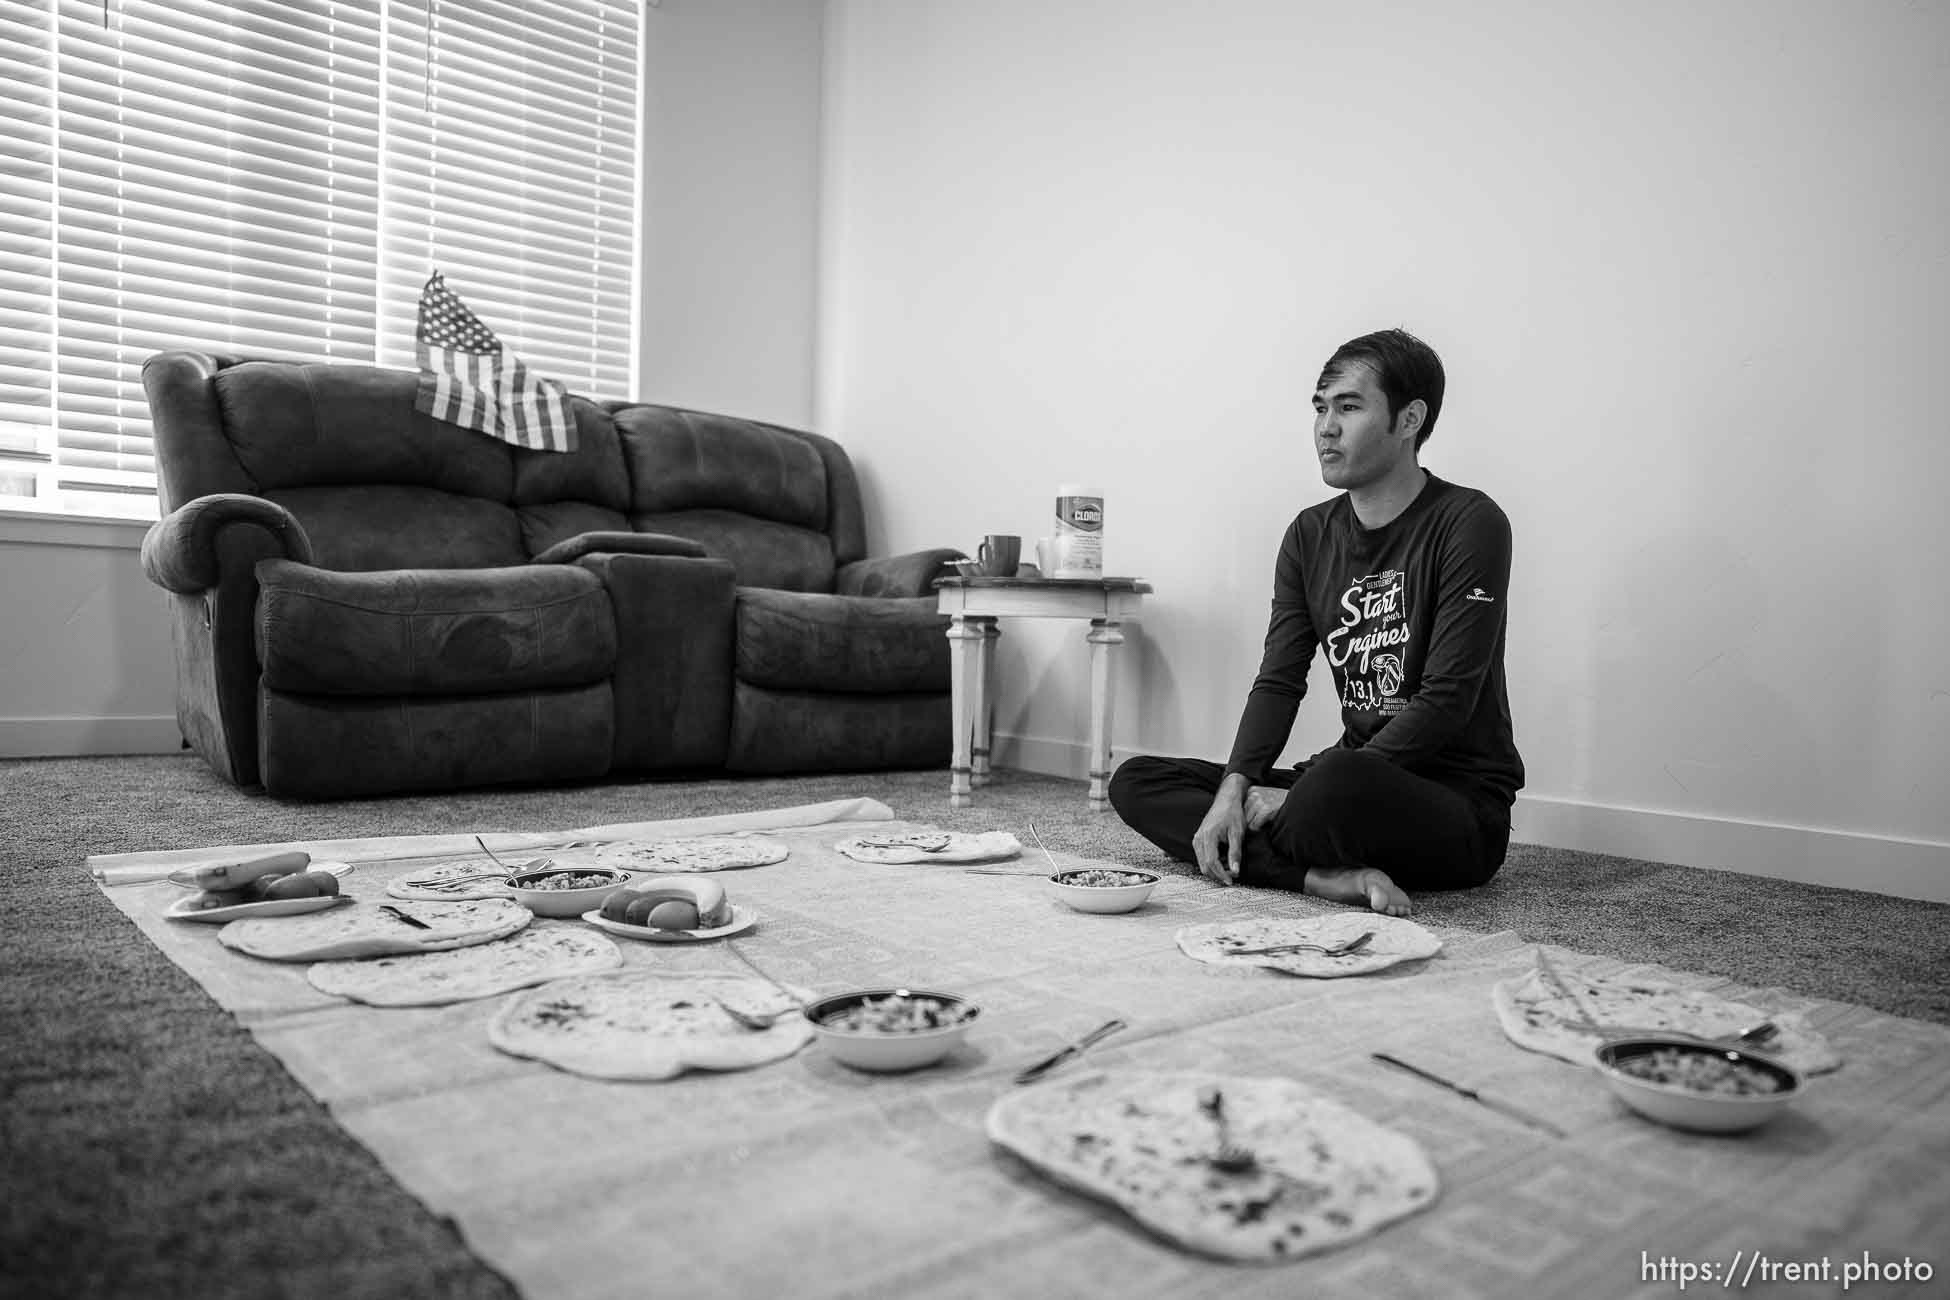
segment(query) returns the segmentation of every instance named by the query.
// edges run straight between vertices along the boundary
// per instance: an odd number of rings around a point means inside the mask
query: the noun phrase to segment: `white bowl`
[[[862,1071],[887,1072],[910,1070],[937,1063],[960,1044],[981,1009],[960,995],[920,989],[880,988],[853,991],[825,997],[809,1005],[803,1013],[813,1025],[817,1036],[840,1062]],[[959,1010],[961,1018],[953,1023],[931,1028],[889,1031],[843,1028],[825,1023],[830,1019],[871,1001],[879,1001],[890,998],[927,998]]]
[[[514,899],[537,916],[554,918],[579,917],[590,910],[599,910],[608,895],[631,882],[630,872],[604,868],[568,868],[552,866],[534,868],[512,874],[508,881]],[[528,887],[533,883],[549,877],[564,875],[605,877],[603,884],[571,889],[551,889]]]
[[[1799,1072],[1780,1062],[1748,1052],[1688,1038],[1638,1037],[1608,1041],[1595,1050],[1597,1069],[1613,1092],[1631,1108],[1650,1118],[1676,1128],[1702,1132],[1730,1133],[1750,1130],[1768,1121],[1800,1094],[1804,1082]],[[1760,1073],[1780,1086],[1771,1093],[1717,1093],[1676,1082],[1653,1081],[1620,1067],[1664,1050],[1708,1063],[1710,1068],[1734,1067]]]
[[[1075,910],[1091,913],[1108,914],[1131,912],[1144,903],[1161,878],[1154,873],[1116,868],[1088,868],[1056,873],[1048,878],[1053,890],[1062,901]],[[1080,882],[1108,872],[1127,878],[1137,878],[1134,883],[1114,884],[1089,884]]]

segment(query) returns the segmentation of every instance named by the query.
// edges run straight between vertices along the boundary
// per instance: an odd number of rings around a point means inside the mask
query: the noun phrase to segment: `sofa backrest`
[[[865,556],[865,531],[857,481],[843,448],[818,435],[752,421],[651,404],[574,400],[579,446],[573,454],[532,451],[432,418],[416,409],[417,372],[176,352],[154,356],[145,366],[164,511],[217,491],[263,496],[289,509],[307,532],[319,566],[347,571],[512,566],[582,532],[634,530],[686,536],[733,563],[740,584],[805,591],[832,590],[835,568]]]
[[[733,563],[740,584],[796,591],[831,591],[836,566],[864,557],[865,546],[857,483],[845,453],[829,439],[813,434],[740,419],[656,405],[608,403],[620,439],[631,482],[630,523],[635,530],[688,537]]]

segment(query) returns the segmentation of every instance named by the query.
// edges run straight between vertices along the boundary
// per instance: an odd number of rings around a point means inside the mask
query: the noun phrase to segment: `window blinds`
[[[416,296],[435,267],[532,368],[586,394],[628,396],[631,381],[632,245],[635,224],[637,26],[627,0],[181,0],[169,6],[120,0],[0,0],[0,289],[0,503],[81,513],[154,514],[154,471],[139,366],[164,348],[412,367]]]

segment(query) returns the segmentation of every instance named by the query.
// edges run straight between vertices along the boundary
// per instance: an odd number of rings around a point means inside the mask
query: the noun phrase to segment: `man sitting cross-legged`
[[[1391,329],[1345,343],[1325,364],[1314,397],[1314,441],[1323,481],[1343,494],[1298,514],[1279,550],[1265,651],[1227,762],[1136,756],[1120,765],[1109,785],[1110,802],[1132,829],[1217,882],[1295,889],[1396,916],[1410,912],[1408,891],[1473,887],[1491,879],[1507,853],[1510,810],[1524,773],[1513,737],[1503,663],[1512,536],[1504,512],[1484,493],[1442,481],[1419,465],[1418,454],[1440,412],[1445,376],[1435,351],[1405,332]],[[1294,725],[1314,651],[1324,645],[1339,695],[1344,729],[1338,743],[1287,772],[1272,768]]]

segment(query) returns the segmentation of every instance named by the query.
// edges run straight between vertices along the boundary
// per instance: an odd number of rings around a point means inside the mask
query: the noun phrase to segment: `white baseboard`
[[[1950,904],[1950,844],[1854,832],[1707,817],[1656,810],[1609,806],[1521,794],[1513,811],[1513,839],[1517,842],[1873,892]],[[1081,780],[1087,775],[1087,743],[997,733],[992,746],[996,765]],[[1113,766],[1133,751],[1113,747]]]
[[[173,754],[181,750],[182,738],[175,716],[123,716],[105,717],[0,718],[0,758],[67,757],[132,754]]]
[[[996,732],[991,739],[992,760],[995,765],[1082,781],[1088,780],[1089,759],[1087,742],[1079,740],[1060,740]],[[1131,752],[1112,747],[1112,768]]]
[[[1858,832],[1706,817],[1664,811],[1610,806],[1520,795],[1512,816],[1515,841],[1881,893],[1950,904],[1950,844]]]

